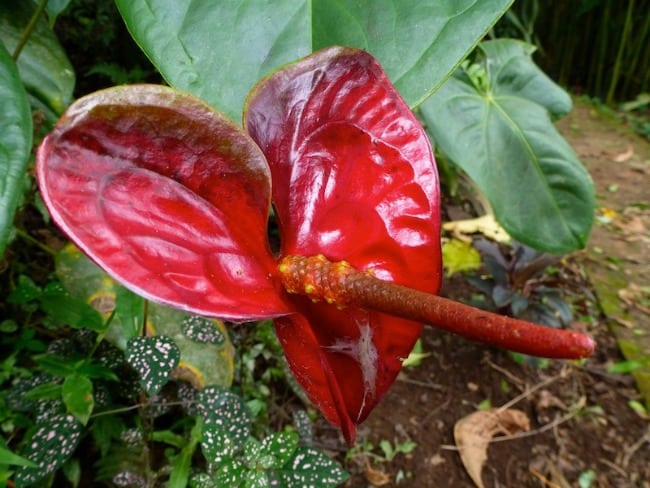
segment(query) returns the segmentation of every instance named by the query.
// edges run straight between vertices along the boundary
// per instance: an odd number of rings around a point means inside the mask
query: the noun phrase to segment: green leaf
[[[16,288],[7,296],[7,303],[26,303],[36,299],[40,296],[42,292],[41,288],[37,286],[29,276],[23,275],[19,275]]]
[[[116,3],[132,36],[171,86],[193,93],[236,120],[240,121],[244,101],[250,89],[263,76],[280,66],[309,54],[311,45],[309,16],[311,2],[306,0],[275,0],[271,2],[260,2],[256,0],[243,0],[236,2],[179,2],[175,0],[117,0]]]
[[[0,446],[0,465],[13,465],[31,467],[36,467],[36,464],[29,460],[16,454],[5,448]]]
[[[32,144],[32,120],[26,92],[20,79],[16,66],[7,50],[0,41],[0,105],[2,109],[2,117],[0,117],[0,258],[3,254],[13,225],[14,216],[22,190],[26,168],[29,160]]]
[[[54,376],[66,377],[75,373],[79,360],[78,358],[65,358],[55,354],[47,353],[33,357],[34,359],[44,371]]]
[[[361,48],[368,51],[378,59],[391,80],[407,103],[412,107],[417,106],[438,88],[509,7],[513,0],[431,0],[425,1],[363,0],[357,1],[321,0],[313,3],[313,49],[318,49],[333,45],[339,45]]]
[[[343,2],[339,0],[277,0],[270,2],[247,0],[236,2],[187,2],[180,4],[175,0],[117,0],[117,4],[130,32],[170,85],[197,95],[235,120],[239,120],[247,94],[259,79],[283,65],[324,47],[341,45],[366,49],[379,59],[389,76],[409,105],[416,106],[442,83],[511,4],[513,0],[435,0],[419,1],[367,0]]]
[[[46,11],[48,15],[50,27],[53,27],[57,17],[60,14],[66,9],[69,4],[71,0],[48,0],[46,7]]]
[[[160,390],[169,380],[172,370],[177,366],[180,356],[180,351],[172,339],[165,336],[156,336],[154,337],[136,337],[129,340],[127,344],[126,357],[129,364],[137,371],[141,378],[140,383],[142,387],[149,396],[156,395]]]
[[[145,299],[139,296],[122,286],[116,286],[115,301],[115,307],[116,313],[122,327],[122,331],[124,336],[127,340],[142,333],[144,314],[144,307]]]
[[[28,92],[37,106],[45,110],[48,121],[54,123],[72,101],[75,81],[74,69],[45,18],[41,17],[37,23],[22,51],[17,63],[21,78]],[[31,2],[25,1],[11,1],[9,2],[0,2],[0,37],[9,51],[13,51],[25,27],[28,23],[35,9],[35,5]]]
[[[84,301],[71,296],[58,284],[51,283],[45,289],[40,298],[40,305],[42,310],[54,319],[59,322],[74,328],[86,328],[94,331],[101,332],[105,329],[106,323],[100,314],[93,308]]]
[[[65,379],[62,386],[62,398],[68,412],[75,416],[81,424],[86,425],[94,407],[93,386],[91,380],[87,377],[81,374],[73,374]]]
[[[37,467],[21,467],[16,471],[15,482],[17,487],[29,486],[60,468],[75,450],[82,433],[81,424],[71,415],[58,414],[52,416],[44,422],[40,426],[33,435],[26,443],[26,448],[23,456],[34,462]]]
[[[497,95],[504,97],[509,96],[526,99],[542,105],[551,114],[555,117],[560,117],[569,113],[572,108],[572,102],[569,94],[548,77],[534,62],[531,57],[536,48],[527,43],[511,39],[496,39],[498,40],[484,42],[479,45],[483,60],[483,65],[488,72],[491,79],[491,87]]]
[[[36,386],[25,393],[24,398],[26,400],[55,400],[61,398],[61,391],[62,385],[59,383],[50,382]]]
[[[346,481],[349,476],[337,463],[322,452],[309,447],[298,447],[293,458],[283,469],[278,472],[285,487],[290,488],[300,488],[305,486],[326,487],[335,487]]]
[[[192,467],[192,458],[197,444],[201,441],[202,431],[202,422],[198,417],[190,433],[190,439],[182,446],[181,451],[174,459],[172,463],[172,472],[170,475],[168,486],[173,487],[184,487],[188,485],[188,480],[190,476],[190,471]]]
[[[475,181],[487,197],[499,222],[513,238],[536,249],[556,253],[566,253],[584,247],[591,228],[595,203],[594,189],[589,175],[569,145],[556,130],[545,107],[524,97],[528,93],[526,88],[514,89],[522,80],[516,80],[517,73],[512,73],[503,79],[500,74],[511,67],[513,57],[501,56],[507,66],[502,66],[490,58],[481,60],[485,75],[484,84],[478,84],[466,71],[460,70],[421,106],[422,115],[438,149],[459,166]],[[549,98],[541,101],[548,105],[560,106]],[[522,75],[530,85],[530,73],[527,69]],[[528,62],[521,61],[518,66],[529,66]]]

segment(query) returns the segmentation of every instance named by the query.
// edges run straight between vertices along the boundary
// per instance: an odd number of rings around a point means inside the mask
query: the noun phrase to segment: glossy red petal
[[[267,216],[270,204],[270,174],[265,158],[254,143],[233,123],[193,97],[162,86],[138,85],[109,89],[84,97],[71,106],[54,130],[41,144],[37,157],[38,179],[43,198],[54,220],[78,246],[110,274],[133,290],[153,300],[197,313],[235,320],[243,320],[282,315],[290,310],[276,280],[276,264],[266,241]]]
[[[438,292],[441,280],[438,179],[431,147],[423,128],[398,94],[375,59],[367,53],[356,49],[334,47],[319,52],[272,75],[258,84],[250,95],[244,116],[245,128],[265,153],[273,175],[273,201],[280,224],[283,254],[315,255],[321,253],[332,261],[345,260],[360,270],[372,269],[377,277],[431,293]],[[329,407],[338,395],[327,382],[312,383],[306,375],[301,381],[312,398],[333,422],[343,425],[348,421],[339,414],[344,410],[353,424],[361,421],[382,396],[399,371],[400,359],[407,356],[421,331],[422,325],[377,313],[368,313],[358,310],[338,310],[305,301],[301,307],[313,330],[313,351],[321,351],[310,359],[304,355],[293,357],[287,340],[288,359],[299,379],[306,360],[311,368],[334,372],[345,406]],[[353,357],[364,337],[372,339],[366,345],[366,363],[374,361],[374,372]],[[364,386],[372,376],[375,387]],[[299,319],[287,318],[282,324]]]

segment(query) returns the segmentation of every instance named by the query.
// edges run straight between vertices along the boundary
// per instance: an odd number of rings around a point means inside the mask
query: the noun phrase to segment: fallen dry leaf
[[[366,459],[364,473],[366,480],[373,486],[378,487],[383,486],[391,482],[391,479],[389,475],[383,471],[379,470],[373,468],[368,459]]]
[[[509,435],[530,429],[530,421],[527,415],[521,410],[492,408],[484,411],[477,411],[457,421],[454,427],[454,437],[463,465],[478,488],[484,488],[481,476],[482,469],[487,459],[487,449],[492,437],[499,433]]]
[[[619,163],[625,162],[632,158],[634,155],[634,150],[632,147],[628,147],[627,150],[614,156],[612,161]]]

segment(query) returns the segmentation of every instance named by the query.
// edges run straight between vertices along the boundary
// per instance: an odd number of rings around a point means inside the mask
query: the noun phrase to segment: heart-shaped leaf
[[[431,293],[437,293],[441,279],[438,179],[431,148],[422,127],[397,93],[376,61],[368,53],[355,49],[335,47],[321,51],[276,73],[258,84],[250,94],[244,119],[245,127],[267,156],[273,177],[273,200],[281,231],[283,255],[315,255],[321,253],[332,261],[346,260],[359,270],[370,270],[378,277]],[[297,298],[302,307],[301,314],[276,319],[276,329],[294,375],[331,422],[341,427],[350,441],[354,435],[354,424],[363,420],[389,387],[421,332],[423,325],[377,313],[352,308],[340,311],[330,305]]]
[[[486,43],[488,56],[479,60],[483,73],[478,80],[460,70],[421,106],[423,116],[437,146],[475,181],[486,195],[500,224],[517,240],[537,249],[558,253],[566,253],[584,246],[592,224],[595,198],[591,179],[572,149],[553,127],[546,107],[561,112],[566,110],[566,97],[559,88],[535,96],[533,100],[527,98],[533,91],[530,87],[549,86],[550,82],[541,71],[532,69],[528,52],[516,41],[493,41],[499,44]],[[496,53],[494,60],[490,55]]]
[[[38,179],[44,200],[53,218],[81,249],[103,268],[138,293],[153,300],[197,313],[236,320],[248,320],[287,313],[291,307],[284,301],[276,275],[276,264],[267,244],[266,224],[270,202],[270,173],[264,157],[252,141],[234,124],[195,98],[162,86],[137,85],[110,89],[90,95],[75,102],[40,147],[37,158]]]
[[[61,392],[64,404],[66,405],[68,412],[75,416],[83,425],[86,425],[94,407],[93,386],[91,381],[87,376],[80,374],[74,374],[67,377],[63,383]]]
[[[180,351],[172,339],[165,336],[156,336],[154,337],[138,337],[130,339],[127,345],[126,357],[128,362],[138,373],[140,377],[140,383],[142,387],[149,396],[156,395],[169,380],[172,370],[177,366],[180,356]]]
[[[171,85],[199,96],[234,119],[238,119],[248,90],[264,75],[314,50],[334,45],[342,45],[366,49],[379,59],[410,106],[417,105],[439,86],[510,5],[513,0],[425,0],[417,1],[367,0],[352,2],[291,0],[222,2],[197,2],[180,4],[175,0],[117,0],[117,5],[133,37]]]
[[[29,467],[21,466],[16,470],[15,481],[17,487],[29,486],[60,468],[75,450],[82,434],[81,424],[71,415],[58,414],[49,417],[39,427],[26,444],[26,449],[22,456],[36,463],[37,467]]]
[[[0,117],[0,256],[3,255],[13,223],[15,211],[23,188],[25,173],[31,150],[32,142],[32,118],[25,90],[21,81],[15,64],[2,43],[0,41],[0,106],[2,106],[2,117]]]

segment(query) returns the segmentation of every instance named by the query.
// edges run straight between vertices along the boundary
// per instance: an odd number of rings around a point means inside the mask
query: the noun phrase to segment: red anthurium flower
[[[249,95],[243,119],[247,133],[194,97],[164,87],[145,85],[112,88],[78,100],[39,147],[37,166],[40,188],[53,218],[80,248],[115,278],[143,296],[193,312],[240,322],[272,317],[292,371],[309,396],[331,423],[340,426],[347,440],[353,443],[356,425],[363,421],[388,389],[426,322],[487,343],[550,357],[583,357],[591,352],[594,343],[584,335],[550,329],[479,311],[435,296],[441,282],[438,181],[432,152],[424,131],[372,56],[362,51],[337,47],[323,50],[262,80]],[[280,229],[281,249],[279,258],[272,254],[265,234],[272,198]]]

